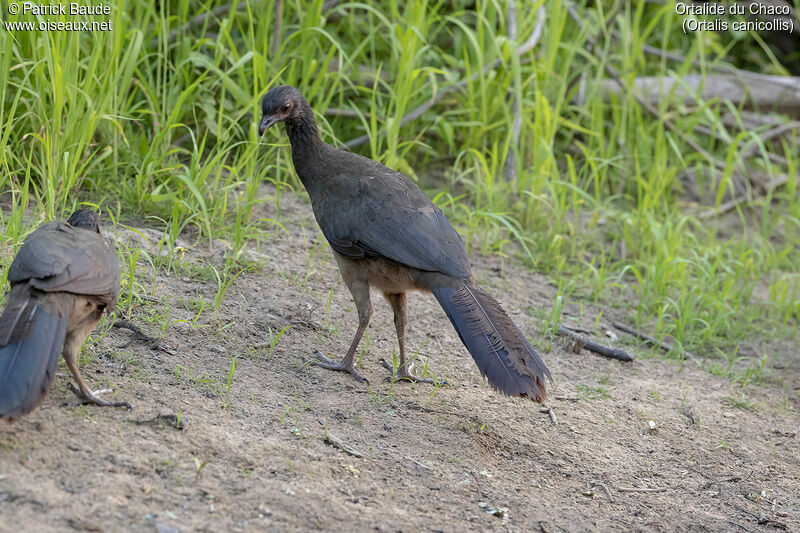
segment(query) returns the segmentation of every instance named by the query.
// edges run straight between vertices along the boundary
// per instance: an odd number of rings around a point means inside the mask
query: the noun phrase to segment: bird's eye
[[[286,102],[283,107],[283,109],[288,111],[292,106],[291,102]]]

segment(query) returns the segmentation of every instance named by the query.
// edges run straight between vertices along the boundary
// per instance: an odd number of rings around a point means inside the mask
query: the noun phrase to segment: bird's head
[[[272,126],[277,123],[292,119],[300,116],[308,105],[299,91],[291,86],[284,85],[272,88],[264,97],[262,101],[262,118],[259,124],[259,135],[263,136],[266,131]]]
[[[71,226],[86,229],[100,233],[98,221],[97,217],[93,211],[85,209],[79,209],[72,213],[67,221]]]

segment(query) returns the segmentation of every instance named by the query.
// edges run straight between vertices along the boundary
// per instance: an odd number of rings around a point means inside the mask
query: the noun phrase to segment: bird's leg
[[[83,403],[92,403],[100,406],[117,407],[124,407],[131,411],[132,405],[127,402],[113,402],[102,399],[99,395],[105,391],[92,391],[81,375],[77,365],[77,358],[78,350],[82,343],[78,335],[69,334],[67,337],[64,347],[63,355],[69,369],[78,384],[77,388],[70,382],[70,389],[81,399]],[[87,332],[92,330],[93,326]]]
[[[405,349],[405,328],[407,324],[407,300],[406,293],[386,293],[384,295],[392,307],[399,347],[399,362],[396,379],[434,384],[438,384],[435,380],[427,378],[419,377],[411,373],[413,366],[413,361],[406,362]],[[383,359],[380,360],[381,364],[390,371],[394,372],[392,365]]]
[[[355,302],[359,318],[359,324],[356,332],[349,349],[342,361],[338,363],[324,356],[321,352],[317,351],[314,354],[316,359],[309,362],[315,365],[329,370],[349,372],[357,381],[364,383],[369,383],[367,379],[360,375],[357,371],[355,365],[354,356],[363,335],[369,323],[372,313],[369,291],[369,286],[365,283],[349,283],[348,286]]]

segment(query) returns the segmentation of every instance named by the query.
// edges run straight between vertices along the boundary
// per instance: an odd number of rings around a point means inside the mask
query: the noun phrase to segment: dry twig
[[[711,208],[701,212],[696,216],[700,220],[705,220],[728,212],[734,209],[738,206],[748,201],[748,197],[745,195],[728,201],[723,203],[717,208]],[[788,183],[788,175],[784,174],[777,177],[764,186],[766,193],[769,193],[775,190],[775,189]]]
[[[659,341],[653,337],[641,332],[637,329],[635,329],[615,320],[611,325],[617,329],[618,329],[650,344],[651,346],[659,348],[666,352],[673,351],[674,345],[665,341]],[[684,350],[683,354],[688,359],[696,359],[696,355]]]
[[[591,341],[581,336],[575,332],[561,325],[557,330],[557,334],[568,337],[579,343],[580,346],[600,355],[626,362],[634,361],[634,356],[621,349],[607,346]]]
[[[620,492],[629,493],[656,493],[665,492],[669,489],[665,487],[647,488],[625,487],[617,487],[616,490]]]
[[[548,404],[544,403],[543,403],[539,411],[545,413],[549,413],[548,414],[554,427],[558,423],[557,418],[553,409]]]
[[[405,459],[406,459],[417,465],[422,468],[429,471],[433,470],[431,468],[416,460],[410,457],[406,456]]]
[[[341,439],[334,435],[326,431],[326,434],[323,440],[325,443],[341,450],[348,454],[360,458],[364,455],[350,446],[344,443]]]

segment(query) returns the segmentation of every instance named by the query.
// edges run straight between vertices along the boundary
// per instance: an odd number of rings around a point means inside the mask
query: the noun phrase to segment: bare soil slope
[[[512,260],[474,257],[476,278],[507,310],[540,350],[555,379],[550,403],[558,424],[536,404],[498,395],[489,389],[432,296],[417,294],[410,297],[409,345],[447,387],[387,382],[379,358],[390,358],[396,344],[390,310],[378,295],[362,368],[370,386],[302,362],[316,349],[338,358],[348,345],[356,325],[355,309],[304,201],[285,197],[282,216],[294,221],[248,257],[261,257],[263,267],[240,275],[230,286],[217,319],[200,307],[212,304],[218,283],[188,269],[167,276],[140,265],[140,293],[155,285],[155,301],[144,301],[132,318],[150,335],[161,336],[164,349],[132,342],[130,332],[105,326],[85,348],[84,374],[96,387],[114,386],[113,397],[132,401],[133,412],[73,405],[64,368],[42,406],[28,418],[0,426],[0,525],[2,531],[356,531],[639,531],[745,531],[800,530],[800,469],[796,347],[752,344],[782,370],[767,371],[761,384],[739,389],[695,364],[643,357],[627,365],[585,352],[577,354],[561,339],[549,346],[531,309],[549,312],[556,289]],[[599,309],[572,301],[566,323],[592,328]],[[186,261],[219,261],[200,243],[186,253]],[[625,310],[602,309],[601,332],[612,319],[626,317]],[[271,351],[268,340],[285,326],[292,326]],[[117,236],[146,246],[132,231]],[[275,217],[269,206],[262,206],[257,216]],[[236,360],[229,391],[227,384],[233,356]],[[646,348],[627,348],[646,357]]]

